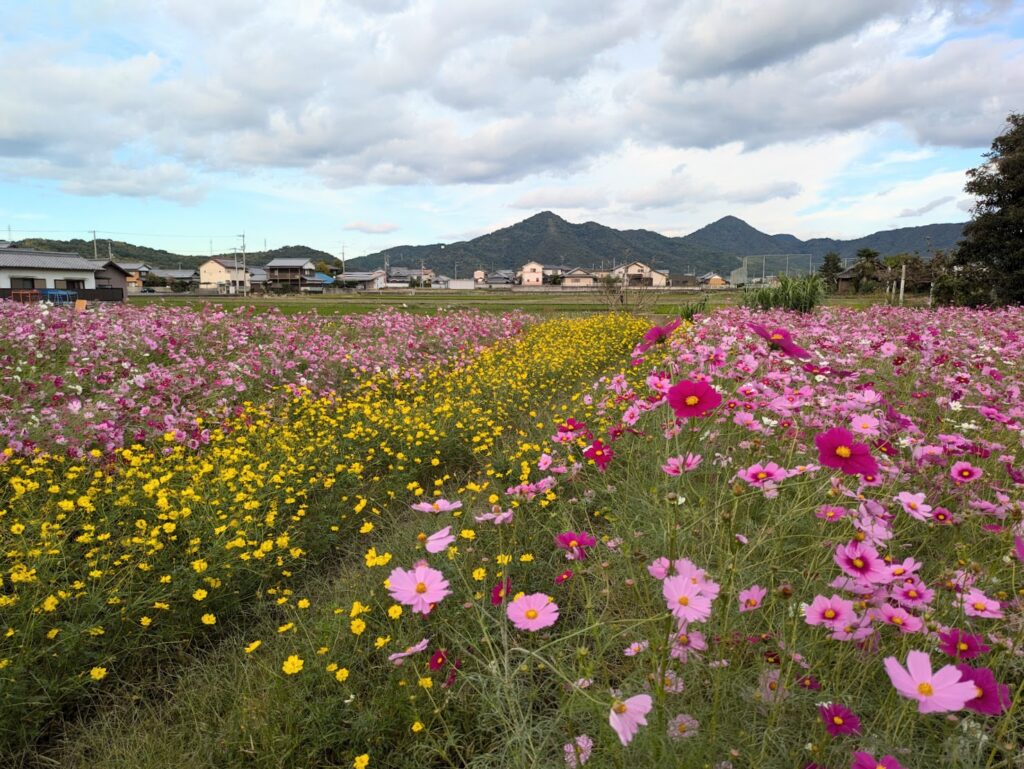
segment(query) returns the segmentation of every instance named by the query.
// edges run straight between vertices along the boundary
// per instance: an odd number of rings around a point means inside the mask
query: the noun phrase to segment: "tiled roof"
[[[275,258],[265,266],[268,268],[301,268],[308,264],[312,263],[310,259],[296,258]]]
[[[72,253],[35,251],[28,249],[19,249],[8,248],[0,250],[0,269],[22,269],[65,270],[94,272],[98,269],[87,260],[76,254]]]

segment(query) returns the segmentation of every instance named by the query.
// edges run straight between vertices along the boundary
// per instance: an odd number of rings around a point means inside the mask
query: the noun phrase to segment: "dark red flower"
[[[430,670],[435,671],[441,668],[447,662],[447,652],[443,649],[437,649],[431,656],[428,663]]]
[[[555,583],[560,585],[569,580],[573,575],[573,571],[566,569],[555,578]]]
[[[795,358],[807,359],[811,357],[810,353],[797,345],[792,340],[792,336],[787,330],[779,328],[769,331],[763,325],[752,323],[748,323],[748,327],[771,344],[770,345]]]
[[[583,453],[584,457],[594,461],[598,468],[603,472],[614,457],[614,453],[611,448],[606,445],[598,438],[594,443],[586,448]]]
[[[994,674],[989,668],[980,668],[976,669],[964,664],[957,664],[956,668],[961,672],[962,680],[972,682],[976,688],[977,696],[966,703],[965,707],[979,713],[996,716],[1006,711],[1010,705],[1009,687],[996,681]]]
[[[983,637],[966,633],[956,628],[952,628],[948,631],[940,631],[938,635],[940,641],[939,650],[951,657],[963,660],[972,659],[982,653],[989,651],[990,647],[983,643]]]
[[[860,733],[860,719],[849,708],[836,703],[819,706],[819,714],[828,733],[833,736]]]
[[[668,390],[667,397],[668,403],[678,418],[684,418],[699,417],[716,408],[722,401],[722,395],[704,381],[695,382],[690,380],[684,380],[675,384]]]
[[[492,588],[490,598],[492,605],[496,606],[502,604],[507,598],[511,591],[511,583],[510,579],[504,579]]]
[[[876,475],[879,470],[878,464],[871,455],[870,448],[865,444],[855,443],[853,434],[843,428],[836,427],[815,436],[815,443],[819,451],[819,461],[822,465],[839,469],[846,474]]]

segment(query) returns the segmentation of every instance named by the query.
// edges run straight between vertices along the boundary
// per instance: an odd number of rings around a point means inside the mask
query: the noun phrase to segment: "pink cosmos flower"
[[[451,527],[447,526],[442,529],[428,536],[426,540],[425,548],[428,553],[435,554],[444,550],[455,540],[455,536],[451,534]]]
[[[1016,534],[1014,540],[1015,552],[1015,557],[1024,564],[1024,538]]]
[[[512,521],[514,514],[511,509],[503,511],[499,505],[495,504],[492,507],[490,512],[475,516],[474,519],[477,523],[490,522],[496,525],[501,525]]]
[[[956,628],[951,628],[947,630],[940,630],[938,636],[940,641],[939,650],[951,657],[964,660],[976,658],[979,654],[990,651],[990,647],[984,644],[981,636],[968,634]]]
[[[964,679],[974,684],[976,696],[965,704],[967,708],[983,714],[996,716],[1000,715],[1010,707],[1010,694],[1008,686],[997,682],[993,672],[988,668],[980,668],[976,669],[964,664],[957,664],[956,668],[960,671]]]
[[[959,461],[954,463],[950,470],[950,476],[956,483],[967,483],[977,479],[983,475],[982,470],[965,461]]]
[[[811,357],[810,353],[797,345],[792,340],[792,336],[789,331],[781,328],[777,328],[771,331],[762,325],[754,323],[747,323],[748,327],[771,344],[771,346],[779,349],[787,355],[794,358],[807,359]]]
[[[651,695],[641,694],[629,698],[623,701],[617,699],[613,702],[610,712],[609,723],[618,736],[623,745],[629,745],[639,728],[647,724],[646,717],[653,705]]]
[[[537,462],[537,468],[543,472],[547,470],[551,465],[553,460],[550,454],[544,453],[543,452]]]
[[[819,463],[825,466],[840,469],[844,474],[857,475],[877,475],[879,470],[877,463],[871,455],[869,445],[854,442],[852,433],[842,428],[836,427],[815,436],[815,443],[819,451]]]
[[[432,502],[422,502],[412,505],[411,509],[421,512],[437,513],[454,511],[462,507],[461,501],[452,502],[444,499],[437,499]]]
[[[805,620],[807,624],[814,626],[823,625],[832,630],[837,630],[856,620],[857,616],[851,601],[844,599],[837,595],[826,598],[821,595],[817,595],[812,602],[805,610]]]
[[[681,456],[668,457],[662,466],[662,470],[667,474],[671,476],[679,476],[683,471],[688,472],[697,468],[701,463],[702,459],[701,455],[696,455],[692,453],[688,453],[685,457]]]
[[[625,656],[632,657],[641,653],[649,647],[649,641],[643,639],[642,641],[634,642],[624,649],[623,653]]]
[[[910,614],[905,610],[899,607],[894,607],[889,604],[883,604],[877,611],[876,616],[886,624],[892,625],[898,628],[902,633],[914,633],[921,630],[924,623],[920,618]]]
[[[711,614],[711,599],[702,593],[700,585],[690,578],[683,576],[666,577],[663,583],[663,594],[669,610],[682,622],[704,622]]]
[[[389,576],[389,594],[398,602],[412,607],[413,611],[427,615],[433,606],[452,592],[442,572],[422,564],[410,570],[395,568]]]
[[[903,583],[894,589],[892,596],[900,605],[915,608],[929,605],[934,597],[934,591],[927,587],[915,577],[905,579]]]
[[[740,613],[752,611],[760,607],[764,598],[767,593],[767,589],[756,584],[742,591],[738,594],[739,608]]]
[[[929,514],[933,508],[925,503],[925,493],[918,493],[902,492],[895,497],[901,504],[905,512],[912,517],[921,521],[926,521],[930,518]]]
[[[903,668],[895,657],[888,657],[883,661],[886,671],[892,683],[900,695],[918,701],[918,709],[920,713],[952,712],[962,709],[968,701],[975,698],[976,692],[974,685],[969,681],[964,681],[961,672],[951,665],[945,666],[933,674],[929,654],[912,649],[907,656],[907,669]]]
[[[757,463],[737,473],[737,477],[751,485],[757,487],[761,487],[768,483],[776,483],[785,480],[789,474],[785,469],[773,462],[770,462],[765,465]]]
[[[406,648],[403,652],[399,652],[389,655],[388,660],[398,667],[404,664],[405,658],[417,653],[424,651],[427,647],[429,643],[429,638],[425,638],[417,643]]]
[[[722,402],[722,395],[707,383],[702,381],[682,380],[671,387],[667,394],[667,400],[677,418],[683,419],[702,416],[717,407]]]
[[[819,706],[818,711],[827,731],[831,736],[835,736],[860,733],[860,719],[848,708],[840,704],[829,703]]]
[[[670,738],[674,740],[687,739],[695,736],[699,729],[699,721],[695,718],[687,714],[679,714],[668,723],[668,734]]]
[[[851,418],[850,423],[850,428],[851,432],[868,437],[876,437],[880,435],[879,425],[880,423],[876,417],[869,415],[858,415]]]
[[[567,569],[556,576],[554,581],[558,585],[560,585],[572,578],[573,574],[572,570]]]
[[[891,580],[891,574],[887,566],[874,547],[853,539],[845,545],[838,546],[834,558],[835,562],[843,571],[851,576],[873,584],[882,584]]]
[[[1002,611],[1000,602],[994,599],[989,598],[980,590],[973,588],[963,598],[963,607],[966,615],[984,618],[1002,618],[1004,615]]]
[[[586,532],[580,532],[566,531],[555,536],[555,542],[558,547],[566,551],[566,558],[569,560],[583,560],[587,557],[585,548],[596,546],[596,539]]]
[[[845,508],[834,505],[823,505],[818,508],[816,515],[817,518],[831,522],[837,521],[851,513]]]
[[[571,769],[577,769],[577,767],[585,765],[589,759],[593,748],[593,740],[586,733],[575,737],[572,742],[566,743],[563,748],[566,765]]]
[[[865,752],[858,751],[853,753],[853,762],[850,769],[905,769],[893,755],[886,755],[879,759],[875,759],[873,755]]]
[[[559,614],[559,607],[550,597],[542,593],[536,593],[521,596],[509,604],[507,608],[507,615],[517,629],[532,632],[551,626],[557,621]]]

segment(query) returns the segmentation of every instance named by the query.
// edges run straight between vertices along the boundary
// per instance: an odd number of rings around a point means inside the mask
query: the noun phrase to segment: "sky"
[[[193,255],[239,247],[244,232],[249,252],[300,243],[350,258],[396,245],[464,241],[549,209],[569,220],[683,235],[730,213],[769,233],[851,238],[886,229],[969,219],[972,201],[963,191],[966,170],[979,165],[1009,113],[1024,110],[1024,1],[895,0],[547,0],[133,0],[4,0],[0,16],[0,237],[111,238]]]

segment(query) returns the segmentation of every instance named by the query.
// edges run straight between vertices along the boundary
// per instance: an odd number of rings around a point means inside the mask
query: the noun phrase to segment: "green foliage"
[[[778,278],[778,285],[768,285],[746,290],[743,297],[743,305],[759,310],[783,309],[806,313],[810,312],[824,300],[826,292],[823,280],[817,275],[810,275],[793,278],[781,274]]]
[[[964,229],[964,239],[952,260],[952,268],[937,282],[936,295],[940,302],[973,306],[983,304],[1014,304],[1024,302],[1024,113],[1013,113],[1007,117],[1007,130],[993,140],[991,151],[985,154],[986,163],[969,171],[965,191],[978,198],[973,218]]]
[[[837,276],[844,270],[838,253],[834,251],[830,251],[825,254],[823,262],[817,273],[824,283],[827,290],[835,290]]]

